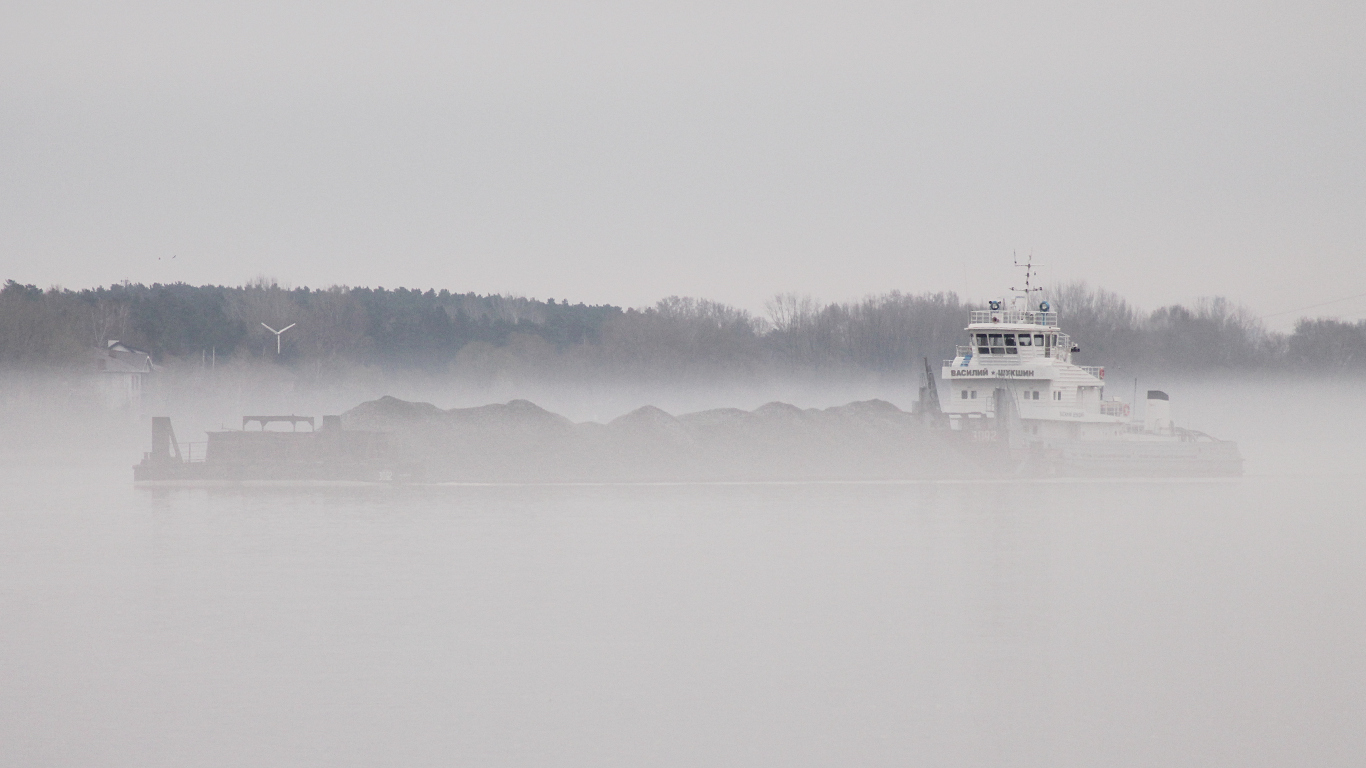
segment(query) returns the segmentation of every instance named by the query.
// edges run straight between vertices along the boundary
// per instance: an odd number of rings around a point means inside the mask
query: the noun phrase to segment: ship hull
[[[1165,439],[1027,441],[1020,436],[993,429],[951,432],[957,449],[984,470],[1003,477],[1220,477],[1235,477],[1243,474],[1243,460],[1236,443],[1230,441]]]
[[[193,463],[144,463],[134,466],[134,483],[140,485],[206,486],[239,483],[284,483],[321,484],[385,483],[394,481],[396,473],[388,469],[365,465],[325,464],[300,464],[296,465]]]
[[[1235,443],[1229,441],[1203,442],[1172,441],[1168,442],[1115,440],[1111,441],[1083,441],[1040,445],[1011,450],[1012,458],[1026,466],[1054,475],[1071,476],[1199,477],[1235,477],[1243,474],[1243,460]]]

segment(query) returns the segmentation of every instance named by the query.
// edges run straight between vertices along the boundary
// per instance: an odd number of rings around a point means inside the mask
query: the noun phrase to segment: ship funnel
[[[1170,404],[1168,395],[1164,392],[1157,390],[1148,390],[1147,395],[1144,428],[1146,432],[1161,434],[1171,434],[1173,425],[1170,412]]]

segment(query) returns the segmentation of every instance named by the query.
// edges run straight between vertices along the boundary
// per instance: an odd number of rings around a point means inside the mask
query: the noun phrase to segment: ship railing
[[[1098,379],[1104,379],[1105,374],[1103,366],[1079,366],[1084,372]]]
[[[1126,417],[1130,415],[1130,409],[1129,404],[1118,401],[1102,401],[1100,405],[1100,413],[1107,416]]]
[[[1057,312],[1051,312],[1009,310],[970,310],[970,323],[1007,323],[1033,325],[1048,327],[1055,327],[1057,323]]]

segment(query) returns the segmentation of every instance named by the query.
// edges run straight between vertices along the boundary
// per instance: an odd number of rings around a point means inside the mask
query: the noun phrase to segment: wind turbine
[[[298,323],[293,323],[277,331],[269,326],[262,322],[261,325],[269,330],[276,335],[277,341],[277,355],[281,354],[281,335],[286,331],[295,326]]]

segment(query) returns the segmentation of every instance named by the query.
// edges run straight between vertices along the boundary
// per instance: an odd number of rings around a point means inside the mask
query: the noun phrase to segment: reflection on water
[[[0,519],[0,755],[14,765],[910,765],[1344,765],[1366,748],[1360,725],[1366,676],[1362,480],[1253,476],[1230,482],[1058,482],[1027,484],[830,484],[382,488],[359,491],[133,491],[122,465],[83,483],[38,466],[7,470],[10,495]]]

